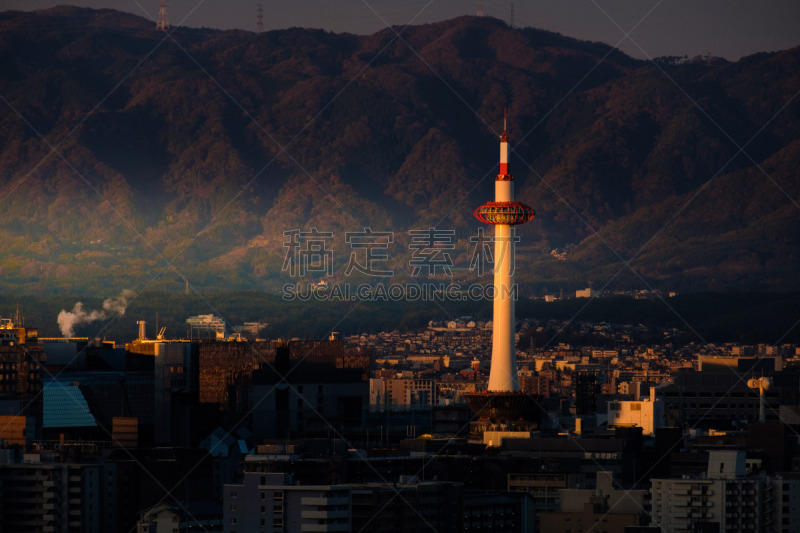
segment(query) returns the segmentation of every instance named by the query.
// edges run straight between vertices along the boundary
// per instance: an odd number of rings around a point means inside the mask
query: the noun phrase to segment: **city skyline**
[[[389,13],[387,1],[354,3],[324,24],[367,26],[366,17],[414,23],[372,37],[301,30],[261,34],[188,29],[235,20],[242,2],[211,20],[221,1],[171,2],[160,28],[125,14],[63,8],[44,15],[6,13],[0,17],[6,61],[0,67],[0,121],[7,136],[0,145],[0,250],[0,529],[18,531],[203,531],[211,533],[339,531],[345,533],[586,531],[800,531],[800,277],[800,191],[794,162],[800,159],[800,48],[730,63],[717,59],[636,61],[605,46],[539,31],[516,31],[493,19],[468,17],[423,25],[455,2],[410,2]],[[606,21],[644,33],[665,3],[656,1]],[[159,0],[134,1],[111,3],[156,19]],[[590,0],[581,14],[592,20],[604,7]],[[276,9],[264,3],[265,21],[277,25]],[[486,16],[510,3],[486,1]]]

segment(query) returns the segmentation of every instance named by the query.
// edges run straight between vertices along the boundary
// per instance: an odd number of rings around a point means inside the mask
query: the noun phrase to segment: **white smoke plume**
[[[77,302],[71,311],[63,310],[58,314],[57,321],[63,337],[70,337],[74,335],[74,328],[77,326],[112,317],[118,317],[123,316],[130,300],[134,295],[133,291],[125,289],[119,296],[108,298],[103,302],[103,310],[95,310],[88,312],[84,309],[82,302]]]
[[[125,288],[116,298],[107,298],[103,303],[103,309],[117,316],[123,316],[130,301],[134,296],[134,292]]]

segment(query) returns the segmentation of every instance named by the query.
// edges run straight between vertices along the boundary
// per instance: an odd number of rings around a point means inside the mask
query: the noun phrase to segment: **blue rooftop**
[[[43,395],[43,428],[86,427],[95,427],[97,424],[79,387],[72,384],[57,382],[50,382],[44,384]]]

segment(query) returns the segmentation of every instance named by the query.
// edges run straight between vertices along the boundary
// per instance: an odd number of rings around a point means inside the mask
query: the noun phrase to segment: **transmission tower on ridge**
[[[256,4],[257,8],[257,32],[260,33],[264,31],[263,22],[263,5],[261,4]]]
[[[477,0],[477,5],[476,16],[482,17],[484,15],[483,8],[483,4],[482,0]]]
[[[166,0],[161,0],[156,28],[157,30],[168,31],[170,27],[167,16],[166,5]]]
[[[512,29],[514,26],[514,4],[512,1],[510,4],[510,18],[509,25]]]

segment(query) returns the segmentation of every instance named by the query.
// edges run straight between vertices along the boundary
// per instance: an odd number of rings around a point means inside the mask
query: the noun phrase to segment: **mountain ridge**
[[[344,233],[371,229],[395,232],[391,258],[402,266],[409,252],[409,230],[434,226],[453,231],[455,265],[469,265],[470,239],[480,225],[471,218],[472,209],[490,198],[497,161],[497,136],[506,107],[518,198],[534,207],[538,218],[522,228],[519,280],[534,293],[609,279],[622,267],[626,273],[609,284],[648,285],[677,290],[728,289],[797,290],[800,278],[792,267],[800,254],[798,188],[792,163],[798,160],[800,111],[791,99],[800,89],[800,48],[749,56],[734,63],[709,58],[677,64],[639,61],[601,43],[590,43],[535,29],[514,29],[493,18],[462,17],[445,22],[385,30],[366,37],[295,28],[261,33],[178,28],[168,37],[144,19],[120,12],[63,7],[32,13],[0,12],[0,48],[11,60],[0,66],[0,92],[9,104],[0,124],[9,135],[0,140],[0,244],[6,252],[0,264],[3,290],[63,290],[137,286],[182,290],[184,277],[197,286],[271,289],[293,279],[282,271],[286,230],[318,228],[336,236],[335,279],[342,279],[348,256]],[[570,247],[565,262],[554,259],[549,250]],[[624,266],[633,257],[634,273]]]

